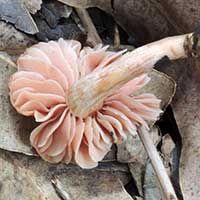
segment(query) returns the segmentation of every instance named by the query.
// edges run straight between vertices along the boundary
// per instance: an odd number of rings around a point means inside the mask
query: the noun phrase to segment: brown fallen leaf
[[[139,137],[135,137],[137,138],[128,138],[124,145],[118,145],[118,152],[117,157],[120,163],[121,162],[128,162],[128,165],[131,173],[136,182],[136,185],[138,189],[140,195],[143,196],[143,182],[144,182],[143,178],[145,170],[145,166],[148,159],[148,157],[143,145],[142,144]],[[149,133],[154,144],[157,145],[158,143],[161,139],[159,135],[159,130],[157,126],[154,126]],[[124,146],[124,150],[123,148]]]
[[[200,1],[192,0],[175,0],[177,1],[169,0],[164,0],[166,1],[158,0],[151,0],[160,11],[161,13],[165,15],[166,19],[172,23],[173,23],[179,32],[185,32],[192,31],[196,28],[198,27],[199,23],[200,2]],[[164,9],[164,13],[163,11]]]
[[[182,136],[182,151],[180,165],[180,183],[182,187],[183,194],[185,199],[197,200],[200,194],[200,187],[199,183],[200,175],[200,159],[199,155],[200,151],[200,146],[199,141],[200,137],[199,133],[200,125],[200,101],[199,94],[200,90],[199,83],[199,78],[195,76],[199,76],[199,68],[193,69],[190,64],[190,69],[193,75],[187,73],[184,80],[180,83],[179,88],[176,95],[177,96],[176,100],[173,104],[175,115],[180,132]],[[199,61],[196,66],[199,66]]]
[[[163,199],[164,200],[163,197],[162,192],[160,188],[159,183],[157,179],[154,171],[152,166],[150,162],[149,161],[146,165],[145,169],[144,178],[144,187],[143,185],[144,193],[144,200],[159,200]]]
[[[147,158],[148,158],[145,150],[140,140],[139,136],[134,137],[129,134],[127,139],[124,143],[120,144],[117,145],[117,160],[120,162],[126,163],[137,162],[141,163],[143,166],[145,163]],[[149,133],[155,145],[160,141],[159,130],[157,126],[153,127],[151,131],[149,131]]]
[[[74,165],[67,165],[63,164],[57,165],[50,164],[41,160],[41,159],[34,157],[30,157],[20,154],[0,150],[0,171],[1,175],[0,179],[1,187],[0,199],[11,199],[15,200],[20,199],[26,200],[30,199],[53,200],[60,200],[52,184],[52,180],[56,177],[59,181],[63,193],[68,194],[69,200],[85,200],[89,199],[96,200],[103,200],[107,199],[114,200],[133,200],[130,196],[125,190],[118,177],[115,173],[111,173],[110,171],[99,171],[95,169],[89,171],[81,169]]]
[[[41,9],[42,0],[23,0],[24,3],[27,9],[31,14],[35,14],[37,11]]]
[[[23,0],[0,0],[0,19],[4,21],[12,23],[16,28],[29,34],[34,34],[38,32],[38,31],[37,27],[30,14],[26,8],[24,4]]]
[[[37,182],[34,172],[27,168],[23,167],[22,163],[19,162],[21,161],[16,161],[13,156],[11,157],[8,152],[7,152],[0,150],[0,186],[1,191],[0,194],[0,199],[8,199],[17,200],[21,199],[26,200],[32,200],[36,199],[41,200],[60,200],[60,198],[58,198],[56,194],[52,193],[49,197],[45,192],[40,186]]]
[[[140,45],[152,41],[160,39],[169,35],[173,35],[177,34],[176,26],[172,23],[168,19],[155,5],[154,2],[147,0],[139,0],[141,1],[133,0],[113,0],[115,1],[107,0],[94,0],[96,1],[88,0],[81,1],[79,0],[58,0],[64,3],[71,6],[81,8],[85,8],[96,7],[104,11],[113,16],[115,20],[126,32],[132,39],[136,45]]]
[[[155,70],[154,70],[150,73],[151,81],[139,91],[142,93],[145,92],[150,92],[152,93],[161,100],[161,105],[162,111],[166,109],[167,105],[169,105],[175,92],[176,85],[173,79],[162,73]],[[135,161],[140,158],[144,159],[143,158],[143,154],[142,156],[141,152],[145,153],[144,148],[138,136],[134,138],[130,135],[128,139],[122,144],[118,145],[118,150],[117,157],[118,161],[123,162],[131,162]],[[156,137],[155,132],[152,136],[152,138],[156,138],[152,141],[156,141],[158,137],[158,134]],[[156,122],[152,122],[152,124],[154,123]]]
[[[175,97],[172,102],[172,106],[182,139],[182,151],[181,155],[179,176],[181,188],[183,193],[184,199],[197,200],[200,192],[199,188],[200,170],[199,148],[200,150],[199,139],[200,119],[199,115],[200,111],[199,106],[200,102],[199,95],[200,90],[199,83],[199,77],[200,73],[199,68],[199,61],[194,62],[194,60],[184,60],[172,63],[171,66],[166,66],[161,70],[172,76],[177,83],[177,91]]]
[[[72,7],[81,8],[97,7],[106,6],[110,5],[111,7],[111,0],[57,0],[65,4],[72,6]]]
[[[34,153],[31,149],[31,147],[29,141],[29,135],[34,126],[33,122],[35,121],[30,119],[32,118],[27,118],[20,115],[14,110],[10,103],[9,96],[9,92],[7,83],[9,78],[16,70],[13,66],[9,65],[7,60],[5,62],[5,54],[1,54],[0,59],[0,73],[1,75],[0,82],[0,130],[1,128],[0,135],[0,148],[16,152],[22,152],[29,155],[33,155]],[[6,59],[9,60],[9,57],[6,57]],[[11,64],[12,62],[13,61],[9,61]]]
[[[24,52],[25,49],[30,46],[36,42],[33,38],[29,37],[23,33],[15,29],[15,27],[2,21],[0,21],[0,31],[1,35],[0,46],[0,51],[3,51],[13,55],[18,55]]]
[[[199,24],[199,20],[200,2],[195,0],[176,0],[175,2],[171,0],[162,1],[160,0],[139,0],[141,1],[133,0],[113,0],[115,1],[107,0],[94,0],[96,1],[88,0],[58,0],[73,7],[84,8],[97,7],[105,11],[113,16],[115,20],[136,42],[136,43],[143,44],[151,41],[160,39],[160,38],[175,34],[189,32],[194,30]]]

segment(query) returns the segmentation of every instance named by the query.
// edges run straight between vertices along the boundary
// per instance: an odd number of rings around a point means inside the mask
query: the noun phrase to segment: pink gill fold
[[[74,116],[70,110],[66,100],[68,90],[73,84],[77,80],[93,71],[99,70],[118,60],[125,51],[115,52],[108,51],[106,46],[99,45],[94,48],[86,47],[81,48],[81,44],[77,41],[59,39],[58,42],[52,41],[47,43],[41,42],[27,49],[25,53],[18,58],[17,65],[17,72],[12,75],[8,84],[10,91],[10,99],[12,104],[19,113],[26,116],[33,116],[40,125],[33,130],[30,136],[31,145],[35,148],[38,154],[45,160],[52,163],[64,162],[67,163],[74,162],[83,168],[92,168],[97,166],[99,161],[101,161],[110,150],[113,143],[120,143],[127,139],[127,134],[137,135],[137,126],[143,125],[148,128],[147,121],[156,120],[161,112],[160,107],[160,100],[156,98],[153,94],[147,94],[133,95],[150,80],[146,73],[130,81],[112,95],[107,98],[100,109],[83,119]]]

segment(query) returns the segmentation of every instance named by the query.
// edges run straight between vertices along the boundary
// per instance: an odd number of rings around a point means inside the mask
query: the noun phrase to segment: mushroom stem
[[[163,194],[166,200],[177,200],[177,198],[173,187],[169,177],[164,166],[160,157],[150,137],[148,131],[142,126],[138,128],[138,134],[142,142],[149,157],[156,175],[157,177],[163,192],[162,194]]]
[[[172,60],[178,59],[186,57],[190,52],[196,53],[193,45],[194,41],[194,34],[187,34],[185,35],[170,37],[161,40],[145,45],[125,54],[115,61],[106,67],[97,70],[80,79],[69,89],[69,93],[67,101],[69,106],[71,110],[76,116],[84,118],[90,114],[98,109],[106,98],[120,88],[126,83],[136,77],[148,71],[153,68],[155,63],[163,57],[168,56]]]

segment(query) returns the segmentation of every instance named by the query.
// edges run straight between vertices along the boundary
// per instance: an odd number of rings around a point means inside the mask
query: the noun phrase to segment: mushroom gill
[[[40,122],[40,125],[33,130],[30,136],[31,145],[35,148],[38,154],[45,160],[54,163],[63,162],[67,163],[74,162],[83,168],[92,168],[97,166],[99,161],[101,161],[110,149],[113,143],[120,143],[127,139],[127,134],[137,135],[137,126],[143,125],[148,128],[147,121],[156,120],[161,111],[160,108],[160,100],[156,98],[153,94],[144,93],[136,96],[136,92],[150,80],[145,71],[141,71],[135,78],[131,79],[126,83],[104,99],[102,103],[92,109],[93,111],[82,117],[76,115],[70,105],[69,91],[78,80],[83,78],[90,74],[103,70],[110,65],[118,66],[123,64],[121,59],[125,51],[115,52],[108,51],[106,47],[99,45],[94,48],[86,47],[81,49],[81,45],[78,41],[58,39],[58,42],[52,41],[45,43],[41,42],[27,49],[25,53],[18,58],[17,65],[17,72],[12,75],[9,82],[10,96],[11,103],[20,114],[27,116],[33,116],[36,122]],[[98,90],[104,90],[109,84],[108,80],[103,80]],[[85,94],[84,89],[78,92],[80,99],[82,95],[90,96],[90,93]],[[90,100],[82,106],[90,107]],[[92,82],[88,83],[87,88],[93,87]]]

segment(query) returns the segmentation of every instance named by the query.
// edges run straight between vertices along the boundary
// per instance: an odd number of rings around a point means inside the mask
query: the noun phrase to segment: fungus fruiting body
[[[107,97],[97,107],[93,107],[89,113],[82,117],[76,115],[71,108],[69,102],[69,92],[71,87],[79,80],[93,72],[101,71],[110,65],[124,64],[120,60],[124,51],[118,52],[114,52],[108,51],[106,46],[99,45],[94,48],[86,47],[81,49],[81,45],[78,41],[58,39],[58,42],[52,41],[45,43],[41,42],[27,49],[25,53],[18,58],[17,65],[17,72],[12,75],[9,82],[10,96],[11,103],[20,114],[27,116],[33,116],[35,121],[40,123],[32,132],[30,136],[30,142],[40,156],[45,160],[54,163],[63,162],[67,163],[74,162],[83,168],[91,168],[96,167],[99,161],[101,161],[110,149],[113,143],[120,143],[127,139],[127,134],[137,135],[137,126],[142,125],[148,129],[147,121],[156,120],[161,111],[160,108],[160,100],[156,98],[153,94],[144,93],[136,96],[136,92],[148,82],[149,78],[146,73],[142,73],[119,88]],[[109,85],[110,79],[103,79],[98,90],[101,91]],[[83,89],[77,94],[80,96],[87,95],[89,100],[90,93],[85,94]],[[93,87],[92,82],[87,85],[83,85],[83,87]],[[90,100],[82,107],[90,107]],[[113,75],[112,80],[119,78]]]

